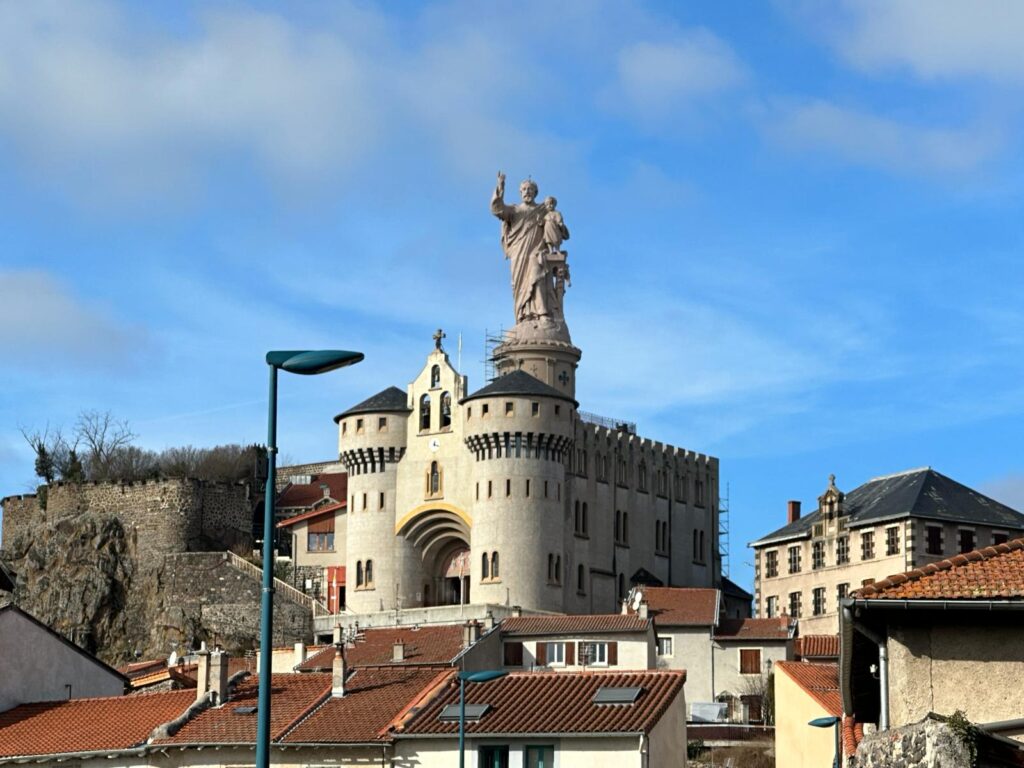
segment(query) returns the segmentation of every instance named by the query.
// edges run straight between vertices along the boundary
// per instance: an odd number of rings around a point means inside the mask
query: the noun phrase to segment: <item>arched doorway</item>
[[[452,506],[442,503],[435,505],[425,505],[409,513],[396,526],[396,532],[412,544],[422,557],[424,581],[421,593],[423,606],[468,604],[470,588],[470,520],[465,513]]]

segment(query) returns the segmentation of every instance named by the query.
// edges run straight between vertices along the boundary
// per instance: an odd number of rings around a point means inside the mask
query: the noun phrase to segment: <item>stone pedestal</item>
[[[574,399],[576,371],[581,355],[581,350],[571,344],[565,331],[565,340],[556,337],[562,334],[522,333],[524,324],[520,324],[506,335],[506,340],[494,349],[494,362],[498,375],[504,375],[520,369]]]

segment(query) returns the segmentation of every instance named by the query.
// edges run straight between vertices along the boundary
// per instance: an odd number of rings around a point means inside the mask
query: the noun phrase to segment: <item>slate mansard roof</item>
[[[397,412],[408,413],[412,411],[408,406],[407,393],[395,386],[391,386],[341,413],[334,417],[335,424],[347,416],[365,413],[386,413]]]
[[[462,399],[460,403],[480,398],[504,396],[528,396],[551,397],[577,404],[570,396],[542,382],[524,371],[517,370],[497,378],[489,384]]]
[[[930,468],[923,468],[872,479],[845,495],[844,509],[851,528],[905,517],[929,519],[941,522],[979,524],[1014,530],[1024,530],[1024,515]],[[821,513],[816,511],[753,542],[752,547],[809,537],[813,525],[821,520]]]

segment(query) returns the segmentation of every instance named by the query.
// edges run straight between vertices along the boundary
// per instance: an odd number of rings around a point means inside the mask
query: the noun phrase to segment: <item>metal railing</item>
[[[636,434],[637,430],[637,423],[603,416],[582,410],[578,412],[579,418],[583,421],[607,428],[611,430],[619,430],[624,431],[630,434]]]
[[[330,615],[328,608],[311,596],[297,589],[286,582],[275,577],[274,584],[275,593],[281,594],[287,599],[310,610],[314,618],[320,616]],[[260,567],[230,551],[226,551],[228,562],[237,569],[262,581],[263,569]]]

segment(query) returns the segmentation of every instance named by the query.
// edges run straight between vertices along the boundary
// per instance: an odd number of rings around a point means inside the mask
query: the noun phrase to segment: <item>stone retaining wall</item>
[[[956,734],[942,721],[927,719],[919,723],[869,735],[863,739],[851,764],[857,768],[966,768],[971,765],[967,750]]]

